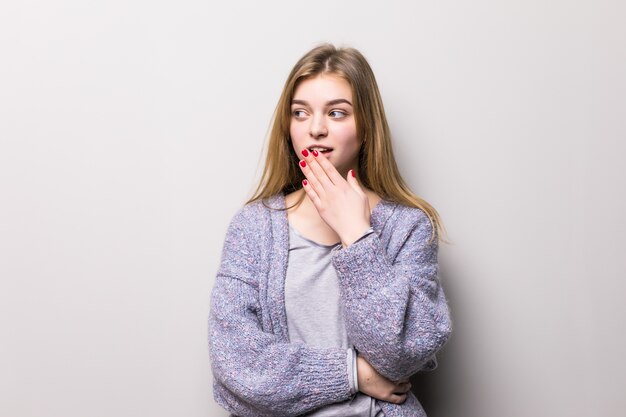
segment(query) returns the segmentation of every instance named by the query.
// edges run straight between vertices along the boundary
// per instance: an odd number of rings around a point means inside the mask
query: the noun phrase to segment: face
[[[291,113],[290,132],[292,144],[298,158],[302,158],[302,149],[320,149],[315,146],[331,149],[324,154],[340,173],[345,177],[349,169],[357,171],[358,157],[361,142],[357,136],[356,125],[352,103],[353,101],[351,88],[347,81],[335,75],[324,74],[302,81],[295,90],[291,106]]]

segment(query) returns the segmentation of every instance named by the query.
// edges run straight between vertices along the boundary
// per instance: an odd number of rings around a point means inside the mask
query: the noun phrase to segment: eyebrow
[[[349,101],[345,99],[333,99],[335,100],[331,100],[326,103],[326,106],[330,106],[341,103],[346,103],[351,106],[353,105]],[[309,104],[307,101],[303,100],[293,99],[291,103],[292,105],[295,104],[305,105],[308,106]]]

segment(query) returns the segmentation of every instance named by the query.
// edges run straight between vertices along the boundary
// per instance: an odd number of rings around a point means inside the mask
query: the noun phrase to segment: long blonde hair
[[[445,231],[438,212],[427,202],[410,191],[400,174],[392,150],[391,137],[380,94],[372,69],[362,54],[356,49],[347,47],[337,48],[331,44],[322,44],[309,51],[295,64],[286,81],[273,116],[265,165],[261,178],[252,196],[245,204],[260,200],[265,204],[265,199],[280,193],[288,194],[301,188],[304,175],[298,165],[299,161],[290,139],[291,103],[295,90],[301,81],[323,74],[333,74],[346,80],[351,85],[357,133],[362,140],[358,161],[359,180],[363,186],[371,190],[383,199],[423,210],[429,217],[433,231],[431,238],[437,236],[439,242],[449,243],[445,238]],[[293,206],[301,203],[306,193],[302,193],[301,199]]]

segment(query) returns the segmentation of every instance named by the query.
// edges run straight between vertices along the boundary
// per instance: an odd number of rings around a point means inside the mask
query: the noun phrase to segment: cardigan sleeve
[[[403,227],[406,234],[394,259],[390,259],[377,231],[343,249],[333,249],[333,264],[339,277],[343,303],[346,311],[346,329],[352,343],[362,356],[382,375],[393,381],[398,381],[409,377],[420,370],[433,370],[437,365],[435,353],[441,349],[451,335],[452,325],[446,298],[438,277],[438,242],[436,234],[429,242],[433,230],[430,220],[422,210],[412,209],[419,214],[413,217],[410,227]]]
[[[261,311],[258,288],[259,268],[259,233],[253,230],[255,218],[247,219],[246,210],[240,210],[229,225],[223,249],[221,264],[211,294],[211,302],[209,318],[209,348],[213,379],[213,392],[215,400],[228,411],[240,417],[277,416],[296,416],[329,404],[349,399],[351,394],[345,348],[323,348],[310,346],[300,342],[290,344],[280,340],[272,333],[263,330],[260,318]]]

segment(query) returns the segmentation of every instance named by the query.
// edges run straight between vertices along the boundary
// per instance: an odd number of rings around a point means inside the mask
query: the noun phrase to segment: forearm
[[[393,380],[404,378],[420,370],[444,344],[452,331],[446,299],[437,279],[436,253],[425,254],[432,258],[425,258],[410,268],[395,267],[388,261],[378,235],[374,233],[335,254],[334,262],[342,287],[342,299],[346,313],[346,327],[349,336],[357,349],[382,374]]]
[[[323,348],[310,346],[303,343],[287,343],[279,341],[275,335],[262,331],[254,314],[248,313],[256,310],[256,290],[242,281],[218,275],[214,288],[211,305],[209,345],[214,378],[223,389],[223,398],[215,399],[225,407],[229,405],[243,416],[268,415],[299,415],[328,404],[348,399],[351,394],[345,348]],[[245,414],[242,409],[250,411]]]

